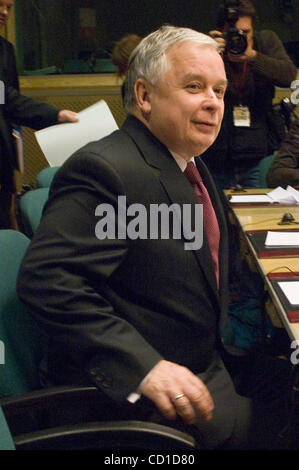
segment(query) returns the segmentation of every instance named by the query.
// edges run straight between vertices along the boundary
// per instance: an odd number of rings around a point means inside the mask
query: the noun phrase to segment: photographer
[[[229,85],[225,99],[225,113],[221,131],[216,141],[203,157],[205,162],[213,174],[217,187],[221,190],[239,184],[250,189],[259,186],[258,162],[264,157],[273,153],[275,149],[272,137],[274,119],[272,105],[275,89],[275,85],[281,87],[289,87],[291,83],[296,77],[296,68],[287,54],[278,36],[270,30],[265,30],[255,33],[254,28],[257,23],[257,17],[255,9],[250,0],[242,0],[238,1],[228,0],[220,7],[217,28],[209,34],[218,42],[222,49]]]

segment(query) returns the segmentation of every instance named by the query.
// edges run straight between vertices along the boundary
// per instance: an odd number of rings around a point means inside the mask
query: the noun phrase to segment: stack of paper
[[[299,192],[290,186],[285,189],[281,188],[283,187],[278,187],[272,191],[266,194],[238,195],[232,195],[230,199],[231,204],[232,203],[274,203],[289,204],[293,205],[299,203]]]
[[[105,136],[118,129],[118,127],[108,106],[105,101],[102,100],[78,113],[79,122],[73,123],[65,123],[52,126],[35,132],[36,138],[50,166],[59,166],[77,150],[89,142],[97,140]]]
[[[289,187],[288,185],[286,189],[284,189],[280,186],[268,193],[269,198],[274,202],[278,202],[284,204],[295,204],[299,202],[299,192],[290,186]]]

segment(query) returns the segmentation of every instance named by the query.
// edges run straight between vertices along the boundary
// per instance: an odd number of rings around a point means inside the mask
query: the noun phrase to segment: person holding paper
[[[13,171],[18,168],[15,143],[13,137],[13,124],[24,125],[36,129],[40,129],[61,122],[77,122],[76,112],[68,110],[59,110],[47,104],[43,104],[28,98],[19,93],[19,83],[16,62],[13,45],[0,36],[0,80],[1,84],[0,109],[0,229],[4,229],[11,228],[11,211],[12,197],[15,191],[15,185]],[[6,24],[13,5],[13,0],[0,0],[0,28]]]
[[[280,186],[284,187],[291,186],[299,190],[299,117],[297,120],[292,123],[291,127],[275,157],[267,175],[267,183],[269,187],[275,187]]]
[[[39,129],[59,123],[68,122],[77,122],[77,117],[76,113],[70,110],[60,110],[50,105],[38,102],[20,94],[16,89],[9,87],[5,87],[5,99],[4,103],[0,104],[0,197],[0,229],[11,228],[11,221],[10,216],[12,196],[15,191],[13,170],[18,168],[14,142],[12,136],[12,122],[35,129]]]
[[[253,413],[251,400],[238,394],[221,356],[226,360],[220,330],[226,314],[227,300],[227,233],[225,220],[217,192],[210,175],[200,158],[195,158],[211,145],[219,131],[223,114],[227,79],[217,44],[211,37],[190,29],[164,26],[143,39],[136,48],[130,62],[126,83],[125,106],[128,116],[121,129],[98,141],[87,144],[70,157],[58,171],[50,189],[50,195],[40,224],[22,264],[18,282],[19,295],[48,336],[47,353],[42,366],[43,384],[93,384],[112,401],[107,410],[108,420],[115,410],[117,418],[128,416],[171,425],[192,432],[205,448],[242,448],[249,445],[248,435],[255,436],[261,446],[260,432],[250,433]],[[197,219],[194,233],[188,229],[188,217],[179,220],[179,210],[189,208],[191,220],[203,206],[203,220]],[[97,406],[85,404],[88,418],[97,419]],[[161,224],[147,216],[158,206],[161,211]],[[284,393],[274,380],[271,385],[282,401]],[[200,227],[204,230],[201,242],[195,244],[194,235],[201,232]],[[168,221],[172,221],[167,237],[164,231]],[[115,404],[125,405],[120,410]],[[266,429],[275,432],[269,424]],[[272,436],[268,445],[273,445]]]
[[[2,80],[4,81],[5,85],[10,86],[18,90],[19,90],[19,83],[18,76],[14,46],[8,41],[4,37],[0,36],[0,67]],[[6,24],[13,6],[13,0],[0,0],[0,28],[3,28]]]
[[[5,86],[9,86],[14,88],[19,92],[19,82],[14,46],[2,36],[0,36],[0,78]],[[7,185],[3,180],[2,185],[0,180],[0,205],[2,216],[0,214],[0,227],[5,228],[10,227],[11,222],[9,212],[10,212],[12,192],[10,187],[14,188],[14,182],[11,176],[8,175]],[[13,6],[13,0],[0,0],[0,28],[3,28],[6,24]]]

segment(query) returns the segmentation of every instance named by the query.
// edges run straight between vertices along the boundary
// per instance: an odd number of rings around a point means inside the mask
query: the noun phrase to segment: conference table
[[[299,321],[290,321],[286,311],[285,305],[270,279],[273,273],[279,274],[282,273],[282,276],[298,275],[299,281],[299,252],[288,256],[288,249],[276,256],[265,254],[261,257],[253,243],[250,234],[262,231],[264,232],[270,230],[279,231],[299,229],[299,224],[293,223],[292,224],[280,225],[284,214],[291,213],[294,218],[294,222],[299,222],[299,205],[275,204],[271,204],[229,203],[229,215],[231,223],[237,226],[239,235],[241,256],[246,259],[251,269],[258,272],[264,281],[265,288],[269,295],[269,299],[266,304],[268,313],[274,326],[285,328],[291,340],[298,340],[299,346]],[[249,189],[239,193],[232,190],[226,190],[225,195],[229,200],[231,195],[258,194],[264,194],[273,190],[265,188],[263,189]]]

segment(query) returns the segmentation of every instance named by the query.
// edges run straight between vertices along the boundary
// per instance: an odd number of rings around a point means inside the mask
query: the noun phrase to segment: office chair
[[[15,450],[15,446],[8,426],[3,412],[1,406],[0,409],[0,450]]]
[[[23,75],[30,76],[39,75],[37,76],[44,75],[61,74],[62,72],[60,69],[55,66],[48,66],[50,67],[46,67],[39,69],[29,70],[25,70],[23,71]]]
[[[175,450],[190,450],[195,448],[195,440],[190,436],[167,426],[137,421],[124,421],[116,420],[92,422],[76,422],[72,424],[53,421],[53,416],[60,410],[76,410],[88,403],[104,410],[111,409],[111,415],[117,415],[118,409],[100,390],[93,386],[64,386],[40,389],[38,367],[43,354],[43,335],[37,324],[17,297],[16,284],[19,267],[30,241],[23,233],[11,230],[0,230],[0,337],[4,352],[0,357],[0,408],[0,448],[33,449],[107,449],[111,450],[126,449]]]
[[[40,189],[45,187],[49,188],[54,177],[57,171],[60,167],[61,166],[55,166],[53,167],[47,167],[40,171],[37,175],[37,185]]]
[[[26,192],[20,197],[19,202],[19,224],[23,232],[31,239],[38,226],[40,222],[44,206],[48,198],[49,192],[49,187],[41,187],[43,188],[33,189]]]
[[[267,182],[266,178],[271,165],[275,157],[274,155],[270,155],[266,157],[265,157],[260,161],[258,166],[259,170],[259,187],[262,188],[267,188]]]
[[[192,438],[182,432],[161,425],[136,421],[98,422],[82,423],[78,425],[64,426],[31,432],[25,433],[18,436],[12,436],[3,412],[0,406],[0,450],[104,450],[116,451],[129,450],[170,451],[177,450],[185,451],[196,450]]]

